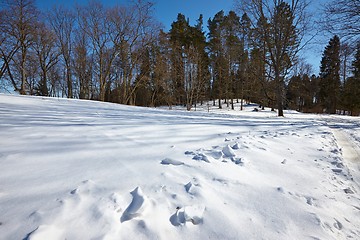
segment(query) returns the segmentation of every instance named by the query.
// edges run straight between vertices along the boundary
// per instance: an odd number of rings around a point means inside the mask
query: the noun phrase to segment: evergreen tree
[[[254,44],[263,54],[263,60],[266,64],[266,76],[269,81],[264,90],[270,86],[272,87],[271,91],[265,91],[267,98],[273,102],[276,101],[278,112],[278,116],[283,116],[284,101],[285,95],[285,82],[289,75],[289,71],[293,66],[297,58],[298,53],[301,49],[300,43],[306,29],[306,14],[305,10],[308,5],[305,0],[290,1],[278,0],[274,1],[270,0],[238,0],[240,8],[248,13],[252,22],[252,26],[256,26],[254,29]]]
[[[360,41],[357,46],[356,51],[352,65],[353,69],[353,76],[347,79],[347,80],[344,85],[343,100],[343,104],[345,108],[349,111],[351,115],[359,115],[360,111]]]
[[[231,106],[234,111],[234,103],[233,99],[239,97],[238,91],[240,87],[239,80],[239,76],[238,78],[240,67],[244,69],[244,64],[240,64],[241,57],[243,57],[244,53],[244,47],[241,41],[240,36],[240,19],[234,11],[230,11],[224,19],[224,31],[225,35],[223,36],[225,40],[225,55],[227,62],[227,70],[225,74],[226,78],[225,85],[225,96],[227,100],[231,98]],[[244,75],[243,72],[244,70],[242,69],[241,74]],[[229,102],[227,101],[227,102],[229,106]]]
[[[287,103],[289,108],[294,109],[301,112],[305,112],[310,111],[308,110],[312,108],[313,94],[312,96],[311,85],[311,80],[307,74],[302,74],[304,75],[296,75],[291,77],[287,86]]]
[[[189,25],[189,21],[185,19],[185,15],[179,14],[176,22],[173,22],[170,32],[170,39],[172,50],[172,54],[171,58],[172,64],[172,76],[175,81],[175,88],[177,99],[177,103],[185,105],[189,111],[193,104],[200,94],[200,93],[204,88],[206,79],[207,65],[208,64],[205,50],[206,46],[206,39],[203,31],[202,30],[202,16],[198,19],[198,23],[194,27]]]
[[[224,92],[223,86],[225,81],[226,65],[226,61],[224,51],[225,53],[223,39],[224,32],[223,28],[224,22],[224,11],[219,11],[221,12],[216,13],[213,19],[209,19],[208,24],[209,34],[208,32],[209,43],[209,47],[211,63],[211,70],[212,92],[211,96],[214,101],[215,106],[215,99],[218,99],[219,108],[222,108],[221,100],[224,96]]]
[[[320,84],[319,95],[322,106],[325,109],[326,113],[335,114],[337,108],[339,104],[339,97],[341,84],[340,81],[340,41],[339,37],[335,35],[329,42],[326,48],[325,48],[321,62],[320,71]]]

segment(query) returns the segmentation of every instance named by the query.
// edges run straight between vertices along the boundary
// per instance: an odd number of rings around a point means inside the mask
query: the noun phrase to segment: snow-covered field
[[[360,239],[360,189],[359,174],[360,118],[301,114],[294,112],[285,112],[285,118],[276,117],[276,113],[266,110],[253,113],[254,106],[247,106],[244,112],[212,109],[189,112],[179,110],[151,109],[88,101],[19,96],[0,95],[0,239],[325,239]]]

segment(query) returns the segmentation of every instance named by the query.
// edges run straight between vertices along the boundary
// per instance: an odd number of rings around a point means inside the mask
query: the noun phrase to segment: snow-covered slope
[[[359,183],[351,179],[357,169],[349,167],[332,129],[336,128],[357,142],[360,138],[359,118],[328,117],[287,112],[286,118],[278,118],[275,113],[268,111],[252,112],[253,106],[248,106],[245,111],[203,111],[191,112],[172,110],[151,109],[88,101],[0,95],[0,239],[357,239],[360,235],[360,208]]]

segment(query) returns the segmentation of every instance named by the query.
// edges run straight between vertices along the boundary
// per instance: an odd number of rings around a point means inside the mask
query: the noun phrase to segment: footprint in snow
[[[220,150],[212,150],[210,153],[210,154],[213,158],[218,160],[222,158],[223,154],[224,153]]]
[[[147,198],[143,193],[140,187],[136,187],[131,193],[131,194],[133,198],[131,202],[122,215],[120,221],[123,222],[130,220],[134,218],[142,215],[142,214],[146,209],[148,199]]]
[[[161,163],[163,165],[176,165],[174,166],[184,165],[184,163],[180,161],[169,158],[166,158],[162,160]]]
[[[240,147],[239,143],[235,143],[231,148],[235,150],[241,149],[240,148]]]
[[[190,180],[190,182],[185,185],[184,185],[186,192],[190,194],[195,196],[201,194],[200,192],[201,190],[201,185],[197,183],[192,183]]]
[[[224,155],[225,156],[229,158],[235,157],[236,155],[232,148],[228,145],[226,145],[222,150],[222,151]]]
[[[90,180],[84,180],[81,185],[74,189],[70,191],[70,194],[73,195],[78,195],[89,194],[94,191],[97,187],[94,181]]]
[[[173,226],[177,226],[186,225],[187,222],[190,222],[195,225],[198,225],[203,223],[203,214],[205,210],[205,206],[201,205],[194,205],[192,206],[178,207],[175,213],[170,217],[170,221]]]
[[[335,223],[333,223],[333,225],[336,229],[341,230],[342,230],[343,226],[341,222],[340,222],[336,219],[334,217]]]
[[[202,161],[209,163],[210,163],[209,157],[205,154],[203,153],[200,153],[196,154],[193,158],[193,160]]]

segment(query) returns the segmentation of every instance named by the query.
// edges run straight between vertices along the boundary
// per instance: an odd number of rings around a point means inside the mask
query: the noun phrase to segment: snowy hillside
[[[177,110],[151,109],[88,101],[0,95],[0,239],[206,239],[360,239],[360,191],[359,170],[360,118],[298,114],[294,112],[285,112],[285,118],[276,117],[276,113],[266,111],[252,112],[254,106],[249,106],[243,111],[216,110],[191,112]]]

